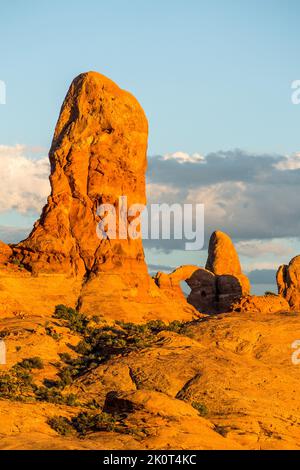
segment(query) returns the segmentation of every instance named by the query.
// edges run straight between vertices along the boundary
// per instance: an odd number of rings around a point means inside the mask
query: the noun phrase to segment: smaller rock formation
[[[242,273],[239,257],[229,236],[221,231],[215,231],[210,238],[208,256],[206,269],[191,265],[179,267],[170,274],[158,273],[154,278],[156,283],[160,288],[168,291],[169,296],[174,296],[183,295],[180,285],[180,281],[185,281],[191,289],[191,291],[187,299],[188,303],[194,306],[199,312],[209,314],[227,312],[231,310],[232,304],[240,298],[250,293],[250,283],[246,275]]]
[[[242,298],[237,302],[232,305],[232,310],[238,312],[252,313],[256,312],[263,313],[273,313],[281,311],[289,311],[290,307],[286,299],[279,295],[275,295],[253,296],[247,296]]]
[[[229,236],[225,233],[220,231],[216,231],[212,233],[210,238],[208,252],[208,256],[206,264],[206,269],[212,272],[217,275],[228,274],[238,275],[242,274],[239,258],[232,241]]]
[[[186,282],[191,289],[191,291],[187,299],[189,303],[195,307],[199,311],[203,313],[214,313],[218,311],[217,288],[216,276],[208,270],[202,268],[198,268],[192,275],[190,278],[186,279]]]
[[[247,295],[250,291],[250,282],[246,275],[243,274],[240,263],[239,258],[233,243],[229,236],[225,233],[220,231],[214,231],[210,238],[208,253],[208,258],[206,264],[206,269],[218,276],[227,276],[220,280],[219,285],[219,291],[221,296],[224,295],[224,299],[226,298],[231,290],[236,297],[236,293]]]
[[[10,257],[12,256],[13,252],[9,245],[5,244],[4,242],[0,241],[0,263],[3,264],[9,261]]]
[[[289,265],[281,265],[278,270],[276,277],[278,289],[278,293],[286,299],[290,306],[292,310],[300,310],[300,255],[295,257],[290,261]]]

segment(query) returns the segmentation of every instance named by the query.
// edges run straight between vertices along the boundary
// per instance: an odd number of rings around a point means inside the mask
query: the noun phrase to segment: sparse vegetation
[[[14,367],[16,368],[20,368],[29,370],[36,369],[42,369],[44,368],[44,364],[41,358],[37,357],[33,357],[31,358],[23,359],[21,362],[17,363]]]
[[[54,318],[58,319],[65,320],[66,326],[72,331],[83,334],[86,330],[89,321],[86,316],[82,314],[76,310],[70,307],[66,307],[65,305],[57,305],[54,314]]]
[[[75,394],[69,394],[63,395],[59,389],[55,388],[48,388],[44,386],[40,387],[37,387],[35,391],[35,396],[38,401],[42,401],[57,404],[65,404],[71,406],[75,406],[78,404],[77,397]]]
[[[226,437],[228,433],[228,431],[225,426],[217,425],[214,426],[214,431],[221,435],[221,436]]]
[[[98,413],[87,411],[83,411],[70,419],[60,416],[49,418],[47,422],[55,431],[64,436],[75,433],[82,437],[83,437],[92,432],[107,431],[115,431],[119,432],[126,429],[121,423],[118,425],[118,420],[114,416],[104,412]]]
[[[54,317],[64,321],[66,326],[82,336],[82,340],[73,349],[80,356],[73,358],[66,353],[60,355],[61,359],[67,366],[61,369],[59,373],[60,380],[54,385],[60,389],[71,384],[74,379],[88,369],[103,363],[114,357],[124,355],[130,352],[150,347],[157,341],[157,334],[163,331],[169,331],[182,334],[186,334],[186,324],[178,321],[175,321],[167,325],[158,320],[139,325],[140,324],[127,323],[119,321],[113,326],[103,325],[91,328],[87,317],[74,309],[63,305],[58,305],[55,310]]]
[[[53,327],[49,326],[46,326],[45,329],[47,335],[51,337],[56,341],[60,341],[58,340],[62,339],[62,334],[59,333],[54,330]]]
[[[194,401],[191,404],[193,408],[194,408],[198,411],[199,415],[203,417],[207,416],[208,412],[208,410],[206,406],[202,403]]]
[[[24,265],[16,258],[15,258],[11,260],[11,263],[16,266],[20,268],[20,269],[24,269]]]

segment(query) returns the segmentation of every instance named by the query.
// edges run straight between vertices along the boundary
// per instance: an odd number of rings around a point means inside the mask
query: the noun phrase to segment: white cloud
[[[175,160],[179,163],[194,163],[205,162],[205,158],[201,155],[198,153],[189,154],[185,152],[179,151],[172,153],[168,153],[163,156],[163,160]]]
[[[50,192],[50,186],[48,178],[49,172],[49,164],[48,157],[32,158],[32,154],[39,150],[17,144],[19,145],[12,146],[0,145],[0,173],[1,177],[0,194],[0,212],[15,210],[21,213],[25,213],[29,211],[35,211],[39,213],[46,201],[46,199]]]
[[[239,254],[240,255],[249,257],[254,258],[261,257],[270,254],[276,256],[289,256],[293,254],[293,248],[285,243],[285,241],[281,239],[282,240],[258,240],[240,241],[236,244],[236,248]]]
[[[273,263],[272,261],[262,261],[243,265],[243,271],[246,272],[250,272],[256,270],[277,270],[279,266],[278,261],[277,263],[274,259]]]
[[[274,165],[275,168],[282,171],[289,170],[295,170],[300,169],[300,154],[299,152],[293,154],[289,156],[285,156],[282,160],[275,164]]]

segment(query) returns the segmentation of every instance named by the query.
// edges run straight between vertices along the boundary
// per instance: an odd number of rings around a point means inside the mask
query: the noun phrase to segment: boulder
[[[238,255],[230,238],[227,234],[216,230],[211,236],[209,244],[208,257],[205,269],[193,265],[181,266],[169,274],[159,273],[155,276],[155,281],[160,288],[167,291],[170,297],[175,296],[183,295],[180,285],[180,281],[185,281],[191,289],[191,291],[187,298],[188,303],[192,305],[200,312],[204,314],[208,314],[221,313],[231,311],[232,304],[242,297],[249,294],[250,290],[250,283],[248,278],[242,272]]]
[[[300,311],[300,255],[295,257],[290,261],[289,265],[281,265],[278,269],[276,277],[278,289],[278,293],[286,299],[290,306],[292,310]]]
[[[220,231],[216,231],[212,233],[210,238],[208,252],[208,256],[205,268],[217,275],[229,274],[238,275],[242,273],[241,267],[238,255],[232,241],[229,236],[225,233]]]
[[[275,313],[280,311],[287,312],[291,309],[287,301],[282,296],[273,294],[275,295],[253,296],[246,296],[242,298],[237,302],[232,305],[232,310],[238,312],[253,313],[257,312],[262,313]]]
[[[0,242],[0,263],[5,263],[9,261],[13,253],[13,252],[12,248],[8,245],[1,241]]]

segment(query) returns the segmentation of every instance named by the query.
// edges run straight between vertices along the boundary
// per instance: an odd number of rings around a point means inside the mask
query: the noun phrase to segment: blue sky
[[[0,106],[0,174],[7,179],[5,172],[7,157],[11,163],[11,172],[18,168],[19,179],[11,180],[9,190],[15,184],[10,204],[7,195],[0,196],[0,226],[16,231],[28,228],[36,217],[45,198],[47,165],[45,157],[37,171],[32,163],[46,156],[61,104],[71,80],[82,71],[95,70],[108,76],[136,96],[144,108],[150,123],[149,156],[175,155],[179,151],[192,155],[196,152],[204,156],[241,149],[239,161],[244,162],[243,154],[258,156],[266,163],[268,184],[276,186],[279,173],[287,178],[286,188],[299,177],[299,160],[291,155],[299,153],[299,134],[300,106],[291,104],[291,82],[300,78],[300,47],[299,26],[300,2],[296,0],[150,0],[109,0],[62,0],[43,1],[33,0],[2,0],[0,14],[0,80],[5,81],[7,89],[7,104]],[[249,247],[241,255],[249,267],[269,267],[273,264],[288,260],[294,251],[300,249],[297,230],[276,233],[270,228],[269,238],[254,213],[253,220],[266,245],[271,243],[272,249],[263,254],[257,264]],[[175,251],[170,254],[154,253],[148,258],[154,263],[174,265],[184,261],[184,253]],[[233,222],[231,236],[242,243],[256,243],[253,234],[240,233]],[[277,158],[282,159],[291,156],[283,172],[273,171],[269,158]],[[212,187],[219,196],[225,192],[212,180],[205,194],[209,194],[212,207],[217,204],[211,195]],[[235,186],[236,198],[246,197],[243,184],[252,185],[241,176],[240,186]],[[254,187],[247,186],[247,205],[254,203]],[[28,204],[20,204],[19,187],[24,195],[28,195]],[[232,161],[232,154],[226,154],[229,169]],[[289,247],[280,255],[279,244]],[[290,216],[295,218],[298,214],[295,207]],[[178,165],[178,181],[183,167]],[[22,180],[22,173],[33,191]],[[256,175],[255,186],[260,178]],[[230,179],[221,184],[230,184]]]
[[[61,103],[71,80],[82,71],[97,70],[107,75],[135,94],[145,109],[150,122],[149,154],[157,154],[179,150],[204,153],[237,147],[256,152],[292,152],[297,150],[300,107],[290,105],[290,82],[300,77],[298,58],[300,54],[299,22],[300,4],[297,0],[209,0],[153,0],[149,1],[133,0],[85,0],[42,1],[36,0],[3,0],[1,4],[0,29],[0,78],[7,83],[7,105],[0,107],[0,141],[4,144],[24,143],[29,145],[49,147],[53,129]]]

